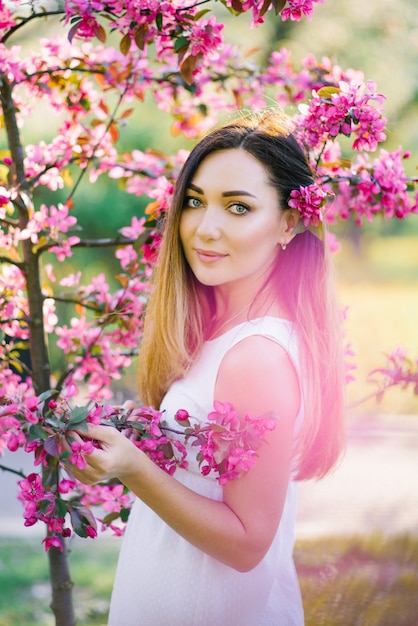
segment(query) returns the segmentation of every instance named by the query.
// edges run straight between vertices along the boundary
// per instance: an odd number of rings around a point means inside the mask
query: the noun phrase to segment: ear
[[[305,226],[300,218],[300,214],[298,210],[292,208],[288,208],[283,211],[283,218],[284,222],[283,227],[283,242],[281,243],[287,244],[298,234],[305,230]]]

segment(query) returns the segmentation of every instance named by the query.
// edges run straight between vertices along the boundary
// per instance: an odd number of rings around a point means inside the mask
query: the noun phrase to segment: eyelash
[[[235,215],[242,215],[247,213],[250,212],[251,209],[246,204],[239,202],[237,202],[232,204],[227,208],[229,209],[232,207],[241,207],[245,209],[245,211],[241,212],[236,212],[230,211]]]
[[[234,215],[242,215],[247,213],[251,210],[249,206],[243,203],[239,202],[234,202],[228,206],[228,210]],[[184,205],[185,208],[198,208],[202,206],[203,202],[199,199],[195,197],[186,197]],[[235,212],[230,209],[234,207],[240,207],[246,210],[240,212]],[[193,201],[199,203],[197,206],[192,204]]]
[[[199,203],[199,207],[200,205],[201,207],[202,203],[198,198],[192,197],[187,197],[185,198],[184,207],[187,208],[199,208],[190,204],[194,201]]]

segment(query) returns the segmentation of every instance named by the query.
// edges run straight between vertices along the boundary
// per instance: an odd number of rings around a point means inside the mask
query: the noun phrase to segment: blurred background
[[[221,4],[214,5],[218,18],[224,22],[226,39],[241,46],[256,61],[264,61],[273,50],[285,47],[292,51],[292,57],[296,67],[309,52],[320,58],[327,55],[345,69],[355,68],[377,83],[377,90],[387,96],[385,109],[388,120],[386,150],[396,150],[400,145],[412,155],[406,162],[407,174],[416,177],[418,164],[418,6],[415,0],[400,0],[395,3],[389,0],[343,1],[315,5],[314,19],[298,23],[282,22],[270,10],[262,27],[249,29],[250,15],[231,17]],[[404,221],[378,219],[360,229],[350,223],[340,224],[335,231],[343,247],[335,256],[341,305],[347,308],[347,339],[355,354],[352,361],[356,365],[355,380],[348,388],[349,403],[357,403],[375,389],[366,381],[368,372],[384,364],[384,354],[404,345],[413,359],[417,357],[418,335],[417,313],[418,307],[418,214]],[[76,194],[74,212],[87,237],[112,236],[134,216],[140,214],[149,199],[135,197],[124,192],[118,182],[101,177],[93,186],[84,178]],[[193,141],[171,132],[171,118],[159,110],[153,102],[144,102],[127,121],[126,127],[120,129],[122,150],[154,148],[166,152],[192,147]],[[58,265],[55,271],[68,273],[82,266],[85,281],[104,270],[111,277],[114,260],[99,250],[81,249],[62,266]],[[13,42],[28,49],[38,46],[40,37],[64,34],[59,18],[49,18],[48,22],[31,24],[13,38]],[[394,389],[386,393],[378,408],[379,413],[417,413],[418,401],[411,389],[404,392]],[[23,135],[26,143],[52,139],[59,121],[39,107],[33,118],[37,122],[25,127]],[[54,192],[38,187],[36,202],[51,204],[66,200],[68,188]],[[133,395],[135,386],[133,369],[118,388],[118,393]],[[375,412],[375,400],[359,405],[355,412]],[[68,314],[62,307],[58,313],[65,318]],[[0,135],[0,149],[5,141]],[[56,355],[56,366],[61,365]]]
[[[418,215],[403,222],[378,220],[357,230],[352,224],[340,224],[336,232],[342,247],[335,257],[338,289],[342,306],[348,307],[346,327],[347,338],[355,354],[353,358],[355,381],[348,386],[348,442],[346,454],[339,468],[322,482],[302,484],[297,534],[299,540],[379,532],[381,537],[418,534],[418,398],[411,389],[394,388],[386,392],[379,405],[374,398],[362,403],[376,388],[366,379],[370,370],[384,365],[386,354],[402,345],[414,360],[418,358]],[[409,176],[416,176],[418,163],[418,7],[416,0],[327,0],[316,6],[313,19],[296,24],[280,22],[270,11],[262,28],[249,30],[249,15],[232,19],[222,5],[216,7],[219,19],[225,23],[226,39],[242,46],[243,50],[256,49],[254,59],[263,60],[274,50],[284,46],[291,50],[296,64],[310,52],[318,57],[329,56],[345,69],[353,67],[377,83],[378,91],[387,95],[385,110],[389,123],[385,149],[394,150],[400,145],[412,155],[406,164]],[[87,236],[110,236],[141,212],[148,200],[126,194],[116,181],[101,178],[94,186],[84,180],[76,195],[74,212]],[[145,102],[130,119],[120,138],[125,150],[153,148],[168,152],[191,147],[193,142],[170,132],[170,120],[150,102]],[[0,515],[0,535],[27,535],[21,520],[20,506],[15,497],[16,478],[3,472],[0,476],[2,499]],[[101,614],[109,589],[117,550],[102,543],[102,557],[107,564],[93,573],[97,584],[93,594],[99,606],[89,604],[80,591],[79,604]],[[66,264],[65,274],[83,265],[85,280],[103,271],[111,275],[113,259],[99,251],[78,250]],[[36,46],[40,37],[60,33],[62,29],[59,19],[35,24],[12,42],[28,48]],[[40,109],[32,126],[25,127],[24,138],[27,143],[50,139],[54,134],[50,115]],[[335,622],[315,620],[309,623],[317,624],[417,626],[416,616],[403,621],[400,616],[355,622],[347,617]],[[0,581],[6,581],[16,563],[16,545],[8,558],[4,542],[0,547]],[[118,401],[135,395],[134,366],[116,389]],[[418,545],[407,543],[405,548],[414,564],[407,572],[417,581]],[[55,204],[67,196],[43,190],[35,201]],[[39,583],[31,587],[36,603],[48,595],[48,583]],[[75,567],[88,554],[75,540]],[[17,618],[3,617],[0,598],[0,626],[19,625]],[[21,456],[9,454],[5,460],[21,470],[24,460]],[[416,581],[403,596],[407,603],[418,597]],[[80,565],[76,583],[84,585],[90,576]],[[22,625],[50,623],[43,612],[38,622],[22,621]],[[41,566],[37,561],[31,576],[42,580]],[[37,549],[26,546],[23,561]],[[382,542],[373,548],[383,553]],[[88,623],[104,623],[103,618]],[[0,134],[0,150],[4,141]]]

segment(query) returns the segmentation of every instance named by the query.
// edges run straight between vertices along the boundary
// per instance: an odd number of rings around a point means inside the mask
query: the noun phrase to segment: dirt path
[[[322,481],[302,483],[300,487],[299,513],[297,527],[298,538],[337,534],[369,533],[378,530],[386,534],[393,534],[407,532],[418,533],[418,416],[380,416],[355,420],[349,429],[347,451],[339,467]]]

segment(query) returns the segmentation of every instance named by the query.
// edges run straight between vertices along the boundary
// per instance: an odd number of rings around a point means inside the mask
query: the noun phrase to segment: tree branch
[[[8,227],[10,227],[8,226],[14,227],[18,226],[18,221],[19,220],[10,218],[4,217],[0,219],[0,225],[4,225]]]
[[[87,68],[71,67],[70,66],[66,67],[40,70],[29,74],[29,73],[25,75],[25,78],[20,81],[17,81],[13,83],[15,86],[20,85],[27,82],[27,79],[37,76],[41,76],[46,74],[51,75],[61,72],[68,72],[69,69],[72,72],[76,72],[94,74],[99,74],[106,75],[106,71],[101,67],[100,69]]]
[[[81,248],[86,247],[90,248],[109,247],[114,247],[122,245],[127,245],[136,243],[143,238],[134,239],[130,239],[123,237],[116,237],[114,238],[92,239],[86,239],[81,241],[73,246],[73,248]],[[149,234],[149,229],[146,234],[146,237],[144,237],[144,242]]]
[[[22,317],[18,317],[20,318],[8,318],[0,319],[0,325],[15,322],[23,322],[27,324],[29,324],[31,320],[28,318]]]
[[[122,93],[121,93],[107,124],[102,136],[102,138],[105,136],[111,126],[114,122],[117,110],[121,105],[126,94],[128,90],[128,85],[126,85]],[[68,204],[73,197],[86,172],[88,168],[87,167],[80,171],[80,173],[66,202]],[[89,160],[91,160],[94,156],[101,143],[101,139],[99,139],[94,147],[93,145],[92,155]]]
[[[0,255],[0,264],[2,263],[6,263],[17,266],[19,269],[23,270],[24,266],[23,262],[19,261],[15,261],[6,256],[4,256]]]
[[[0,470],[1,470],[12,473],[24,479],[26,478],[26,475],[21,471],[15,470],[4,465],[0,464]]]
[[[51,11],[47,11],[40,13],[33,13],[26,18],[22,18],[21,21],[14,26],[9,29],[2,39],[2,43],[5,44],[8,39],[16,32],[21,28],[34,19],[39,18],[45,18],[51,16],[61,15],[65,15],[65,11],[62,9],[60,10]]]
[[[45,299],[52,299],[57,302],[60,302],[66,304],[72,304],[81,306],[96,313],[100,313],[101,311],[99,308],[91,304],[86,303],[81,300],[73,298],[67,298],[63,296],[58,296],[54,294],[53,296],[45,296]]]

